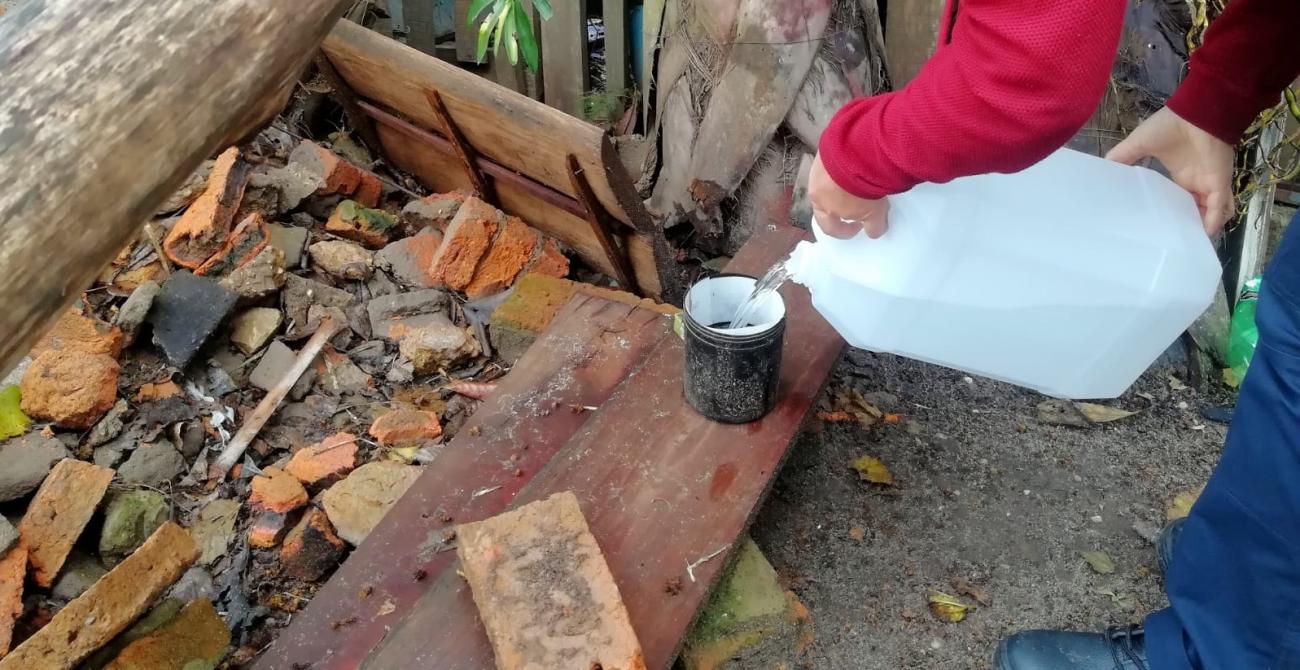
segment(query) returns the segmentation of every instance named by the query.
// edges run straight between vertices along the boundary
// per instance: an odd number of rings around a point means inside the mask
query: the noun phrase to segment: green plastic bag
[[[1257,301],[1263,278],[1258,276],[1247,281],[1244,285],[1231,319],[1227,355],[1228,370],[1225,376],[1230,385],[1238,387],[1245,377],[1258,340],[1258,331],[1255,320]]]

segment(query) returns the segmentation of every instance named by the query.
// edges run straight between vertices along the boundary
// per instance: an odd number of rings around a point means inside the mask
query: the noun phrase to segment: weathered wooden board
[[[529,484],[510,501],[513,506],[542,499],[557,491],[574,491],[615,577],[651,669],[668,667],[733,548],[771,484],[844,343],[814,311],[804,288],[790,285],[784,289],[788,315],[779,402],[773,412],[757,423],[735,426],[709,422],[685,404],[681,390],[682,344],[676,336],[663,339],[643,367],[630,377]],[[417,606],[363,664],[363,668],[431,667],[480,670],[493,667],[493,656],[466,584],[453,570],[444,570]],[[755,274],[785,255],[804,233],[781,226],[762,230],[728,269]]]
[[[205,158],[252,132],[277,111],[320,40],[342,12],[347,0],[302,0],[292,3],[257,0],[116,0],[112,2],[45,0],[18,4],[0,20],[0,174],[0,267],[6,280],[0,290],[0,328],[6,335],[0,347],[0,370],[7,371],[104,266],[138,233],[141,225]]]
[[[587,26],[587,0],[566,0],[553,3],[554,15],[550,20],[542,22],[540,39],[542,60],[546,63],[543,74],[546,104],[579,118],[583,112],[583,98],[589,86]]]
[[[627,3],[623,0],[603,0],[603,18],[605,30],[606,93],[615,96],[624,96],[628,85],[629,51],[629,21]],[[621,107],[618,111],[623,112]]]
[[[604,130],[505,88],[485,86],[485,79],[350,23],[339,23],[324,42],[323,50],[358,95],[378,103],[425,128],[440,128],[423,91],[436,90],[442,95],[450,113],[471,145],[481,154],[572,197],[576,196],[570,185],[565,156],[574,154],[590,177],[596,196],[610,213],[633,228],[638,227],[608,181],[601,148]],[[545,70],[551,70],[549,59]]]
[[[900,89],[915,76],[925,62],[934,53],[946,3],[945,0],[889,0],[884,37],[889,71],[894,90]]]
[[[509,182],[494,180],[501,209],[524,219],[535,227],[569,245],[597,269],[613,276],[614,270],[589,222],[537,199]],[[470,188],[470,182],[457,156],[428,150],[412,133],[395,126],[381,124],[378,129],[386,154],[423,183],[438,191]],[[660,295],[661,284],[652,243],[646,237],[628,233],[620,237],[628,252],[638,285],[649,295]]]
[[[546,333],[538,340],[419,479],[259,661],[260,670],[309,667],[315,670],[353,670],[385,638],[430,587],[436,587],[437,577],[453,563],[454,553],[441,537],[455,523],[487,518],[505,510],[516,494],[579,429],[596,415],[590,412],[574,412],[571,407],[602,406],[619,383],[642,363],[657,344],[671,332],[668,317],[597,298],[578,296],[559,313]]]

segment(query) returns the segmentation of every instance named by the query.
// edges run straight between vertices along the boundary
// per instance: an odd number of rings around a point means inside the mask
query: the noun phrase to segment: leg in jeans
[[[1265,276],[1257,308],[1259,342],[1241,391],[1220,462],[1181,531],[1166,584],[1172,607],[1150,615],[1146,622],[1146,650],[1152,670],[1286,669],[1300,667],[1300,215],[1296,216]]]

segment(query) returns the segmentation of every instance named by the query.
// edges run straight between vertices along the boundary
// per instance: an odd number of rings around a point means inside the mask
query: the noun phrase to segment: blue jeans
[[[1300,668],[1300,214],[1293,221],[1265,275],[1257,306],[1258,344],[1241,390],[1221,459],[1189,517],[1177,545],[1165,586],[1172,606],[1146,618],[1148,656],[1152,670],[1255,670]]]

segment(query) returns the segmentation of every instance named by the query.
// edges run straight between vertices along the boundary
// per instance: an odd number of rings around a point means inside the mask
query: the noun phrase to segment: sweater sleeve
[[[1300,0],[1233,0],[1207,30],[1202,47],[1192,53],[1187,77],[1166,105],[1182,118],[1230,144],[1235,144],[1260,112],[1277,103],[1283,89],[1300,75],[1300,53],[1297,49],[1296,29],[1300,24]]]
[[[877,198],[906,191],[919,182],[945,182],[958,177],[991,172],[1012,172],[1028,167],[1064,144],[1089,118],[1104,93],[1115,56],[1126,4],[1124,0],[961,0],[948,39],[908,85],[899,91],[853,101],[840,110],[824,132],[818,149],[824,166],[837,185],[862,198]]]

